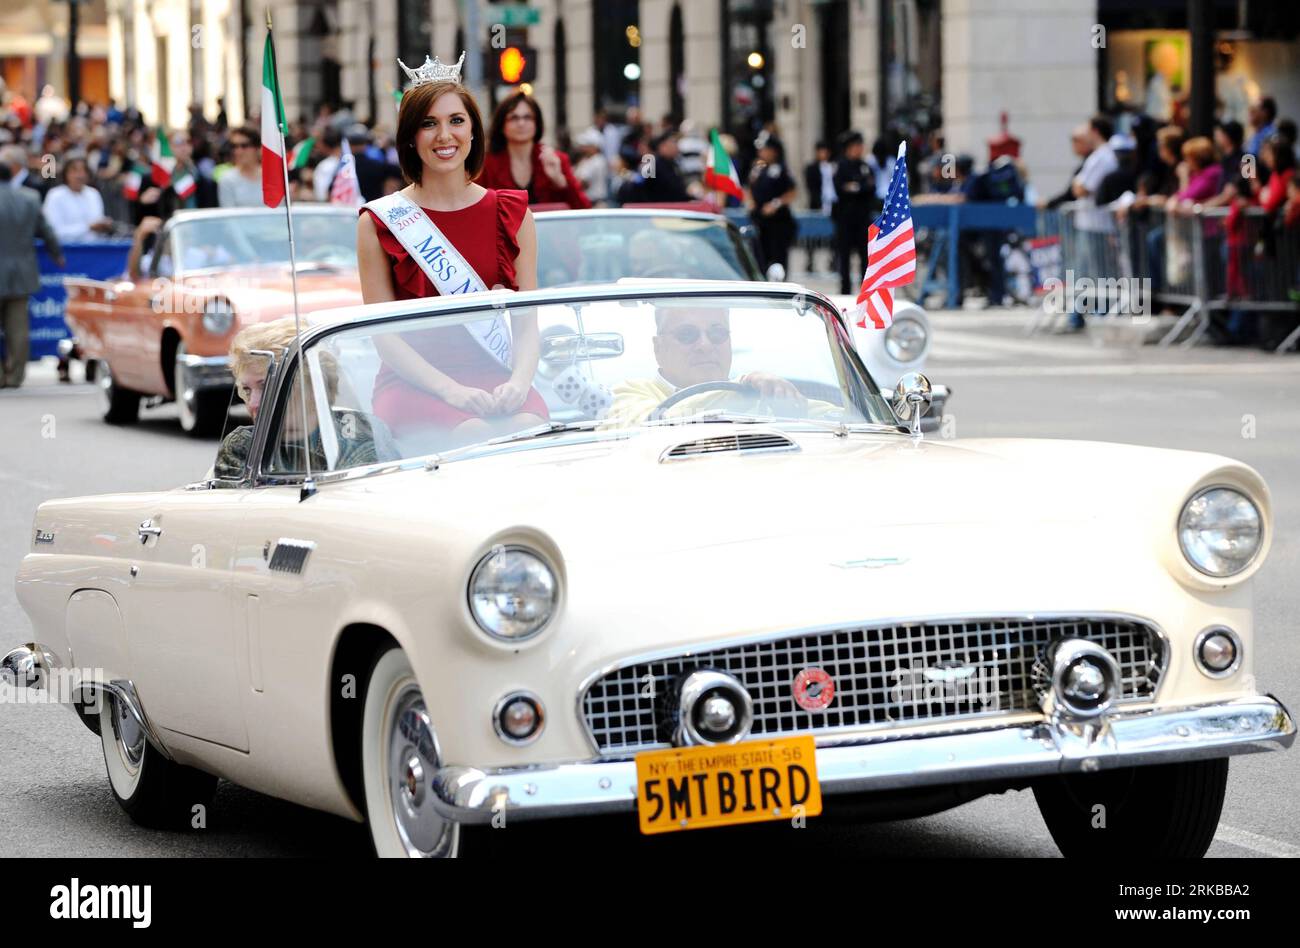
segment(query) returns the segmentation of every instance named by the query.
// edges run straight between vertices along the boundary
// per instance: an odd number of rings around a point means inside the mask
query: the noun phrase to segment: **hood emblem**
[[[800,671],[795,678],[793,684],[793,696],[796,704],[805,711],[822,711],[832,703],[835,693],[834,681],[828,673],[821,668],[811,667]]]
[[[860,568],[875,569],[906,564],[910,557],[886,556],[884,557],[867,557],[849,560],[833,561],[831,565],[844,569],[855,569]]]

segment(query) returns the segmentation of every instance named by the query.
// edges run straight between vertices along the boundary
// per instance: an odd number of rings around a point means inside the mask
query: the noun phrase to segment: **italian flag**
[[[178,177],[174,178],[172,185],[174,192],[182,199],[187,199],[197,190],[197,183],[193,175],[186,170]]]
[[[172,174],[176,161],[164,129],[160,126],[157,130],[155,140],[151,150],[151,177],[152,183],[160,187],[165,187],[171,183]]]
[[[149,170],[143,168],[139,165],[133,165],[123,178],[122,191],[125,198],[131,201],[137,200],[140,194],[145,174]]]
[[[305,166],[309,159],[316,141],[314,137],[310,137],[295,145],[291,151],[289,157],[288,162],[290,170],[296,170]]]
[[[277,79],[275,57],[271,32],[268,28],[264,50],[261,106],[262,174],[264,203],[270,207],[278,207],[285,198],[285,168],[284,143],[282,131],[285,123],[283,103]]]
[[[720,139],[716,129],[712,129],[710,134],[711,146],[707,160],[704,182],[706,188],[733,196],[738,200],[743,200],[743,192],[738,175]]]

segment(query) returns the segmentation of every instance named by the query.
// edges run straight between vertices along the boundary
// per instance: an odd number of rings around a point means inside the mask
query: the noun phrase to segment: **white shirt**
[[[87,185],[79,191],[74,191],[66,185],[60,185],[51,189],[45,199],[43,210],[47,220],[61,242],[70,243],[93,241],[99,239],[99,235],[90,229],[90,225],[104,216],[104,207],[102,197],[96,189]]]
[[[836,163],[832,161],[819,162],[819,167],[821,175],[821,211],[823,215],[829,216],[837,199],[834,183],[834,175],[836,168]]]
[[[218,189],[219,207],[258,207],[263,206],[262,180],[260,174],[253,178],[247,178],[236,168],[231,168],[218,180]]]
[[[331,183],[340,161],[340,156],[330,155],[321,160],[314,169],[313,176],[313,186],[316,199],[323,203],[328,202]]]
[[[603,153],[597,152],[580,160],[573,168],[575,177],[582,186],[585,194],[593,202],[606,200],[609,195],[609,164]]]
[[[1108,144],[1103,144],[1088,155],[1074,180],[1085,188],[1088,193],[1080,202],[1082,207],[1076,219],[1076,225],[1079,229],[1094,232],[1111,232],[1113,228],[1108,214],[1103,211],[1088,210],[1096,206],[1094,195],[1107,175],[1118,169],[1118,159]]]

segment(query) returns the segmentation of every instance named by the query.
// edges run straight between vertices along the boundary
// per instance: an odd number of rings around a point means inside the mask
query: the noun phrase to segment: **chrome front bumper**
[[[234,385],[234,380],[230,368],[230,359],[227,355],[213,356],[202,356],[187,354],[177,360],[184,365],[187,383],[194,389],[228,388]]]
[[[1281,749],[1292,745],[1297,729],[1286,707],[1269,695],[1209,705],[1115,714],[1098,734],[1067,726],[1043,723],[907,738],[877,738],[853,744],[817,748],[817,770],[823,795],[832,795],[929,785],[1025,778],[1127,766],[1175,762]],[[486,823],[503,809],[509,818],[546,818],[635,810],[636,765],[631,760],[582,762],[529,768],[485,770],[462,766],[441,767],[434,779],[435,805],[443,815],[464,823]]]

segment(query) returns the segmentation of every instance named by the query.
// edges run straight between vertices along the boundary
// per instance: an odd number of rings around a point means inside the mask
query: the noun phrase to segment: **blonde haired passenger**
[[[271,351],[278,364],[294,344],[296,333],[294,318],[288,317],[245,327],[231,340],[230,365],[237,393],[247,406],[255,422],[260,412],[269,365],[265,356],[256,354],[260,351]],[[332,469],[338,470],[396,458],[399,454],[385,425],[365,412],[337,407],[339,380],[337,363],[332,353],[322,350],[319,354],[319,363],[328,401],[335,416],[348,416],[347,424],[337,424],[338,458]],[[294,390],[282,421],[280,436],[272,435],[273,452],[272,467],[283,473],[302,469],[302,409],[295,375]],[[238,479],[243,474],[253,443],[254,425],[236,427],[223,440],[209,478]],[[327,460],[322,446],[309,374],[307,414],[312,471],[327,470]]]

